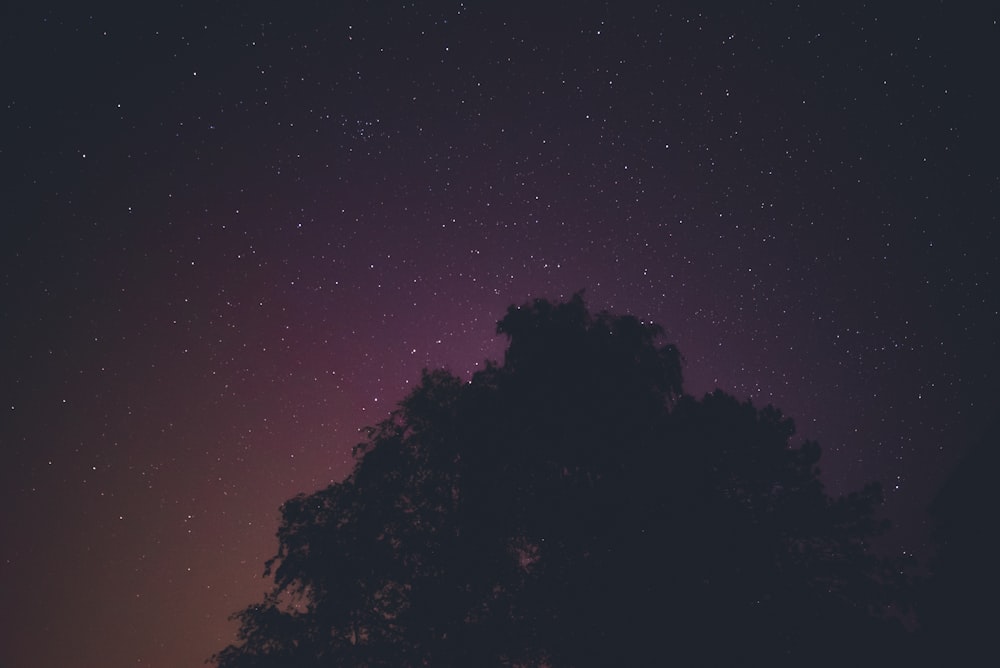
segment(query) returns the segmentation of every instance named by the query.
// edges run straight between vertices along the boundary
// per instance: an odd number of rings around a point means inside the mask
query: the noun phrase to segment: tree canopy
[[[916,611],[921,625],[922,651],[936,665],[975,665],[995,652],[996,605],[1000,597],[1000,580],[996,566],[997,546],[1000,542],[1000,533],[995,514],[995,476],[1000,464],[1000,418],[995,418],[986,428],[981,438],[972,445],[936,497],[930,509],[934,522],[933,539],[937,549],[929,577],[918,584],[916,600]]]
[[[881,493],[876,484],[842,498],[829,497],[818,478],[819,447],[814,441],[793,445],[794,424],[774,407],[759,408],[718,391],[699,399],[683,394],[681,357],[675,346],[661,343],[662,329],[632,317],[589,313],[580,294],[561,304],[540,300],[508,310],[496,329],[510,341],[502,364],[490,363],[466,382],[443,370],[424,371],[420,384],[356,447],[356,468],[343,482],[289,500],[282,508],[278,553],[265,567],[275,586],[265,600],[236,614],[241,624],[238,641],[211,658],[221,668],[352,666],[417,666],[804,665],[855,665],[889,626],[882,617],[891,592],[891,570],[871,552],[868,541],[886,528],[875,516]]]

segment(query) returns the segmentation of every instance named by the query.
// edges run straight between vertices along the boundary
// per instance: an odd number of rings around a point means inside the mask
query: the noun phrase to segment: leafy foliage
[[[703,664],[841,665],[881,634],[890,576],[886,566],[869,552],[867,541],[886,528],[874,518],[881,494],[875,485],[840,500],[827,497],[818,478],[819,445],[790,446],[794,425],[775,408],[758,409],[718,391],[699,400],[682,394],[681,358],[675,346],[658,344],[662,330],[627,316],[590,315],[579,295],[565,303],[536,302],[508,310],[497,331],[510,339],[503,365],[491,364],[464,383],[446,371],[424,372],[420,385],[357,448],[358,463],[347,480],[284,504],[278,555],[266,566],[275,588],[263,603],[240,612],[240,641],[212,658],[220,668],[485,665],[576,666]]]

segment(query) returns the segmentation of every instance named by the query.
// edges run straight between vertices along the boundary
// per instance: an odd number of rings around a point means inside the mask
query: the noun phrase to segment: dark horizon
[[[565,299],[582,288],[589,308],[658,322],[684,357],[685,390],[697,397],[718,387],[759,407],[774,404],[822,448],[822,480],[832,495],[878,480],[886,493],[883,514],[895,524],[879,549],[924,564],[931,554],[929,505],[971,446],[989,436],[1000,402],[993,380],[1000,371],[996,228],[998,99],[979,73],[1000,56],[997,11],[917,3],[903,13],[851,3],[806,10],[784,2],[762,9],[581,5],[521,12],[463,5],[328,8],[317,2],[295,13],[220,7],[108,10],[51,5],[3,9],[0,50],[9,66],[3,110],[4,223],[0,228],[0,374],[4,396],[0,443],[4,453],[0,594],[10,611],[0,638],[0,663],[21,668],[56,665],[171,666],[198,664],[231,641],[237,625],[226,618],[264,592],[263,563],[274,554],[281,502],[343,479],[353,467],[351,448],[419,381],[421,369],[447,367],[465,379],[504,350],[494,328],[507,307],[536,297]]]

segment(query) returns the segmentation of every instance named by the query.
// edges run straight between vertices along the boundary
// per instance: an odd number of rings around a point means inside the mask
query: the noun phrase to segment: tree
[[[997,618],[996,606],[1000,596],[1000,582],[996,567],[996,547],[1000,542],[1000,536],[994,510],[994,479],[1000,463],[997,435],[1000,431],[1000,419],[994,419],[965,455],[933,502],[931,512],[935,522],[934,540],[937,550],[931,565],[931,573],[918,588],[917,609],[925,654],[933,659],[935,664],[972,665],[982,662],[982,657],[995,654],[994,632]]]
[[[884,637],[882,614],[891,592],[890,569],[870,552],[867,540],[886,529],[874,516],[881,497],[876,484],[838,500],[827,496],[818,478],[818,444],[789,445],[795,426],[774,407],[761,410],[718,391],[699,400],[682,394],[681,356],[674,346],[659,344],[663,330],[629,316],[591,315],[578,294],[563,304],[541,300],[509,310],[496,329],[510,340],[502,365],[491,363],[465,383],[446,371],[425,371],[419,385],[356,447],[356,469],[342,482],[283,504],[278,554],[266,565],[275,587],[262,603],[239,612],[239,641],[212,657],[219,668],[346,666],[551,666],[780,664],[835,665],[859,663],[859,645]]]

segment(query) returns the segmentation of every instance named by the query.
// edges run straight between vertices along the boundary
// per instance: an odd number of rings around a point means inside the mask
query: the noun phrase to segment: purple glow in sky
[[[996,94],[977,71],[1000,60],[997,11],[916,3],[902,15],[859,3],[706,11],[624,3],[477,7],[476,3],[392,3],[261,10],[219,6],[118,10],[44,7],[3,9],[3,184],[0,260],[2,511],[0,664],[8,666],[194,666],[232,640],[230,614],[260,597],[282,500],[339,481],[350,469],[359,428],[383,417],[426,367],[448,366],[463,377],[503,351],[494,326],[508,305],[536,297],[565,298],[582,288],[589,306],[657,321],[685,356],[686,391],[699,394],[715,387],[779,407],[824,448],[824,480],[833,493],[879,479],[887,491],[886,513],[898,525],[886,550],[926,554],[925,505],[1000,403],[993,379],[998,370]]]

